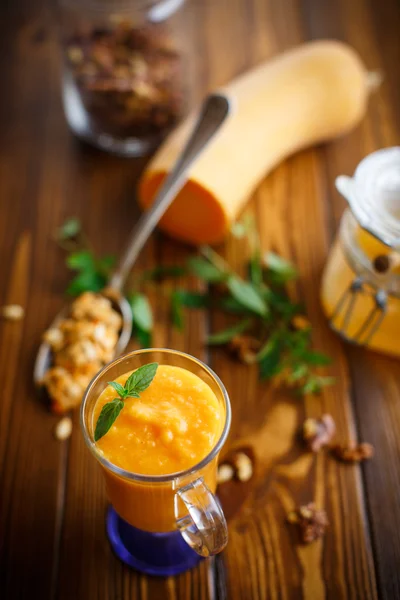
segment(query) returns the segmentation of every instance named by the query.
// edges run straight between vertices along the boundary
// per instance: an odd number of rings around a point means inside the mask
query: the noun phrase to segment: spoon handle
[[[141,215],[132,232],[127,246],[114,273],[111,277],[108,287],[120,292],[125,282],[126,278],[148,238],[186,181],[188,170],[194,161],[222,124],[228,115],[231,107],[229,99],[225,95],[213,94],[205,98],[199,118],[189,139],[174,167],[164,181],[150,209]]]

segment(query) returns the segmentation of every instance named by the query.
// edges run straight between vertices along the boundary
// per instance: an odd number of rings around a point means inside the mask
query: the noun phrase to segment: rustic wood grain
[[[114,557],[104,534],[105,497],[100,473],[85,448],[75,413],[72,439],[60,444],[51,435],[56,419],[48,414],[33,390],[31,376],[34,354],[43,330],[64,301],[62,295],[68,281],[63,252],[56,248],[50,233],[68,216],[79,215],[98,254],[119,253],[138,212],[135,202],[135,185],[145,162],[120,159],[92,150],[76,141],[67,130],[60,101],[57,44],[47,1],[16,3],[0,21],[4,52],[0,56],[3,91],[0,97],[0,253],[2,261],[0,303],[18,302],[26,308],[26,319],[17,323],[0,321],[0,377],[4,387],[0,407],[0,463],[1,485],[0,524],[1,598],[19,598],[178,600],[341,599],[400,598],[400,505],[398,501],[400,449],[400,378],[396,361],[345,345],[329,330],[320,309],[318,295],[321,270],[345,204],[333,187],[336,175],[351,172],[362,157],[377,148],[400,143],[400,40],[400,5],[394,0],[373,3],[368,0],[285,0],[192,0],[186,17],[195,27],[192,61],[197,78],[196,98],[264,59],[309,38],[335,37],[353,44],[370,68],[383,70],[386,80],[371,100],[368,113],[361,125],[345,138],[290,158],[261,183],[247,207],[257,216],[263,248],[272,248],[296,262],[302,277],[293,292],[303,302],[315,328],[315,345],[335,358],[329,372],[337,377],[337,384],[321,396],[301,401],[257,381],[256,370],[236,364],[218,349],[208,353],[203,344],[205,332],[225,325],[221,316],[194,311],[186,313],[186,329],[179,333],[168,324],[168,296],[181,282],[166,282],[157,289],[147,286],[156,316],[154,344],[182,349],[208,361],[224,381],[231,396],[234,419],[229,444],[251,444],[256,454],[256,475],[242,509],[230,522],[230,544],[223,554],[176,578],[151,579],[128,569]],[[338,424],[338,436],[344,441],[356,437],[374,443],[377,457],[363,467],[340,465],[323,453],[316,458],[304,452],[295,435],[305,416],[317,416],[330,411]],[[299,546],[284,516],[294,505],[313,499],[328,511],[330,527],[324,539],[308,547]],[[156,233],[143,251],[136,269],[147,269],[157,262],[182,264],[190,250]],[[241,271],[245,260],[246,245],[230,240],[219,250]]]
[[[400,598],[400,583],[396,575],[400,561],[400,508],[397,500],[399,485],[398,472],[400,428],[398,409],[400,382],[397,361],[377,354],[343,344],[342,349],[348,361],[352,383],[351,394],[353,399],[357,430],[356,435],[362,441],[369,441],[376,447],[377,459],[362,467],[362,472],[375,561],[379,594],[383,598]],[[352,174],[356,165],[362,157],[382,147],[400,144],[399,100],[400,71],[393,63],[395,56],[400,57],[400,39],[395,33],[400,28],[400,6],[395,0],[382,3],[365,3],[358,0],[350,3],[342,1],[340,5],[342,37],[350,41],[355,48],[363,57],[368,68],[381,71],[384,78],[381,88],[370,100],[368,113],[358,129],[344,139],[324,149],[327,178],[325,190],[331,204],[329,208],[332,229],[336,228],[345,203],[334,188],[334,178],[341,173]],[[313,37],[327,34],[326,29],[318,30],[317,25],[324,12],[319,2],[308,2],[307,14],[312,15],[316,26],[308,31]]]

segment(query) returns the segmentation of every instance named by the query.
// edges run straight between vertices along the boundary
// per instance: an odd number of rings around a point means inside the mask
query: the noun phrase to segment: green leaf
[[[210,335],[207,338],[207,344],[212,345],[216,345],[225,344],[230,341],[236,336],[248,330],[252,323],[252,319],[246,319],[241,321],[233,326],[226,329]]]
[[[145,271],[142,276],[142,280],[146,281],[148,280],[159,281],[166,278],[175,278],[180,277],[186,274],[187,270],[185,267],[172,265],[158,266],[153,269]]]
[[[297,314],[303,310],[303,306],[299,303],[295,303],[291,301],[289,297],[283,292],[279,292],[275,290],[262,285],[261,292],[268,305],[273,309],[278,312],[287,322],[296,314]]]
[[[116,257],[112,255],[107,255],[95,261],[97,271],[98,270],[100,270],[108,274],[116,263]]]
[[[323,377],[312,375],[311,374],[307,381],[304,385],[299,391],[303,394],[319,394],[323,387],[333,384],[336,381],[334,377]]]
[[[323,366],[331,364],[331,358],[322,353],[317,351],[309,351],[309,350],[302,353],[301,358],[307,363],[316,366]]]
[[[171,295],[171,318],[173,326],[180,331],[182,331],[184,326],[184,321],[183,306],[179,293],[178,295],[175,290]]]
[[[259,365],[259,374],[261,379],[271,378],[276,375],[282,370],[283,366],[281,362],[281,344],[279,340],[271,337],[260,351],[257,358]]]
[[[75,237],[80,233],[81,229],[81,223],[79,219],[73,217],[66,220],[61,227],[57,230],[56,235],[59,240],[67,240]]]
[[[119,415],[124,406],[124,402],[120,398],[116,398],[111,401],[105,404],[102,409],[98,419],[96,425],[94,436],[95,443],[106,434],[109,430]]]
[[[144,294],[138,293],[130,295],[128,299],[132,310],[132,318],[135,325],[141,330],[145,332],[151,332],[153,325],[153,318],[151,306],[147,298]]]
[[[192,292],[187,290],[179,289],[172,292],[179,297],[180,304],[188,308],[203,308],[208,306],[209,302],[209,298],[208,294],[197,292]]]
[[[112,382],[108,382],[108,386],[109,385],[114,388],[114,389],[118,394],[121,398],[125,398],[126,394],[124,386],[123,387],[120,383],[113,381]]]
[[[88,269],[95,270],[95,261],[93,256],[91,252],[87,251],[80,251],[72,253],[68,256],[66,261],[67,265],[70,269],[79,271],[82,270],[90,270]]]
[[[290,329],[286,329],[285,333],[284,340],[285,345],[295,357],[300,358],[307,352],[310,344],[311,338],[311,333],[310,329],[307,329],[295,331],[291,331]]]
[[[152,347],[152,336],[150,332],[149,331],[145,331],[134,325],[133,328],[133,336],[137,339],[139,343],[142,348],[148,348]]]
[[[257,287],[258,287],[262,284],[263,278],[261,259],[260,255],[257,251],[250,260],[249,267],[249,274],[251,282]]]
[[[207,282],[212,283],[217,283],[225,281],[227,278],[227,273],[221,269],[217,267],[208,260],[204,258],[195,256],[190,258],[188,262],[189,267],[192,273],[201,279]]]
[[[230,312],[236,314],[243,314],[243,313],[247,314],[250,312],[245,307],[234,298],[231,295],[222,297],[218,301],[218,307],[225,311]]]
[[[158,367],[158,363],[149,363],[140,367],[130,375],[125,385],[125,389],[128,395],[132,396],[141,392],[148,388],[152,381],[156,373]]]
[[[82,271],[71,281],[67,289],[67,293],[72,296],[77,296],[87,291],[97,292],[103,289],[107,281],[106,277],[97,273],[93,271]]]
[[[290,382],[294,382],[304,378],[308,374],[309,370],[306,364],[302,363],[293,366],[291,371],[288,376],[288,381]]]
[[[272,280],[276,283],[285,283],[289,281],[297,278],[298,274],[296,269],[290,262],[278,255],[272,252],[268,252],[264,257],[264,264],[270,270],[269,276],[273,275],[272,276]]]
[[[227,281],[227,286],[233,297],[244,307],[260,316],[265,317],[268,312],[268,308],[261,294],[255,289],[253,285],[240,279],[232,274]]]

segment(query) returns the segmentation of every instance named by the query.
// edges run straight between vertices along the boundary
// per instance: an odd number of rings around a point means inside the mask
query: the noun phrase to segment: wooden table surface
[[[72,438],[60,444],[51,434],[57,419],[45,411],[32,386],[32,363],[43,331],[64,302],[63,294],[70,275],[50,234],[68,216],[77,215],[99,253],[118,253],[138,213],[135,201],[135,184],[145,162],[115,158],[79,144],[69,132],[63,116],[59,88],[59,60],[50,7],[45,0],[21,0],[1,13],[0,173],[0,304],[17,303],[26,308],[26,318],[18,323],[0,322],[0,457],[1,491],[0,528],[1,558],[0,597],[8,599],[130,599],[134,600],[281,599],[400,599],[400,362],[344,344],[327,326],[318,298],[321,271],[345,204],[334,188],[334,178],[341,173],[351,174],[359,161],[372,150],[400,143],[400,4],[395,0],[193,0],[190,17],[197,25],[195,38],[199,95],[264,59],[308,39],[334,37],[348,42],[360,53],[368,68],[382,70],[385,82],[370,101],[367,116],[352,134],[327,145],[301,152],[283,163],[261,183],[249,204],[257,216],[263,247],[277,250],[297,263],[302,276],[296,289],[315,328],[315,344],[335,358],[329,373],[337,377],[337,384],[325,390],[321,398],[296,399],[258,383],[254,370],[235,364],[219,349],[207,354],[203,343],[205,329],[221,327],[212,314],[191,313],[185,333],[177,333],[168,325],[167,306],[158,295],[151,295],[157,322],[154,345],[182,349],[208,361],[223,379],[231,396],[233,412],[232,440],[252,440],[257,456],[257,478],[241,513],[230,522],[230,542],[224,554],[177,578],[155,579],[130,571],[113,556],[104,531],[105,496],[101,476],[83,442],[75,413]],[[324,411],[334,415],[342,442],[354,438],[373,443],[377,456],[363,466],[342,466],[322,453],[315,456],[304,453],[296,440],[296,431],[306,416],[320,416]],[[326,508],[331,525],[324,539],[305,547],[296,545],[284,519],[288,509],[312,499]],[[139,268],[154,266],[156,260],[180,264],[190,250],[158,234],[153,237],[141,255]],[[228,240],[221,252],[240,269],[243,261],[238,243]]]

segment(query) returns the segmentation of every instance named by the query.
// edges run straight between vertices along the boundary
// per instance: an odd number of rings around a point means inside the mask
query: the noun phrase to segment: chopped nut
[[[71,418],[67,417],[63,417],[57,424],[55,428],[55,436],[58,440],[63,441],[69,438],[72,432],[72,422]]]
[[[54,351],[60,351],[64,344],[64,336],[62,331],[58,328],[53,327],[46,331],[43,337],[44,341],[48,343]]]
[[[314,503],[309,503],[309,504],[301,506],[287,515],[287,521],[292,524],[296,524],[298,528],[301,542],[307,544],[323,536],[326,528],[329,524],[326,514],[324,510],[317,510]]]
[[[253,473],[253,467],[252,462],[248,455],[242,452],[237,452],[232,458],[232,463],[236,470],[236,476],[239,481],[243,482],[247,482],[252,477]]]
[[[84,57],[84,55],[82,49],[77,46],[70,46],[67,51],[67,55],[69,60],[74,64],[78,64],[82,62]]]
[[[23,307],[19,305],[15,304],[9,304],[11,305],[6,305],[2,307],[0,313],[3,318],[7,320],[17,321],[23,319],[25,312]]]
[[[331,440],[335,434],[336,430],[335,423],[331,415],[325,414],[320,419],[308,418],[304,423],[302,432],[304,441],[307,445],[309,450],[313,452],[317,452],[324,446],[330,443]]]
[[[234,469],[231,464],[224,463],[219,466],[218,470],[217,479],[217,483],[220,484],[224,483],[233,479],[234,475]]]
[[[293,523],[298,523],[299,519],[299,517],[296,511],[292,511],[288,513],[287,517],[287,521],[290,523],[295,524]]]
[[[113,308],[110,300],[99,294],[88,292],[81,295],[72,305],[70,317],[62,320],[58,326],[50,329],[45,333],[44,338],[51,346],[54,353],[54,365],[46,374],[42,382],[46,387],[52,402],[52,408],[57,414],[79,405],[85,390],[93,376],[108,362],[113,358],[114,350],[118,340],[118,332],[122,322],[121,316]]]
[[[241,361],[247,364],[255,363],[257,351],[260,349],[261,344],[259,340],[251,336],[243,335],[238,335],[233,338],[229,344],[229,350]]]
[[[301,315],[296,315],[292,318],[291,323],[292,327],[297,330],[303,330],[311,328],[311,324],[310,322],[305,316]]]
[[[344,462],[348,462],[357,463],[372,458],[374,455],[374,448],[371,444],[367,443],[362,443],[358,444],[342,445],[337,445],[332,448],[333,454],[340,460]]]
[[[300,517],[304,519],[311,519],[313,515],[313,513],[309,505],[304,505],[306,506],[301,506],[298,510]]]
[[[84,390],[76,381],[73,374],[68,371],[64,368],[56,366],[57,367],[50,368],[46,373],[42,383],[46,386],[50,397],[52,401],[52,408],[54,412],[61,413],[74,407],[80,403]]]
[[[110,300],[101,295],[90,292],[85,292],[72,303],[71,314],[72,318],[78,320],[86,320],[103,323],[117,330],[121,327],[122,320],[120,315],[113,309]]]

